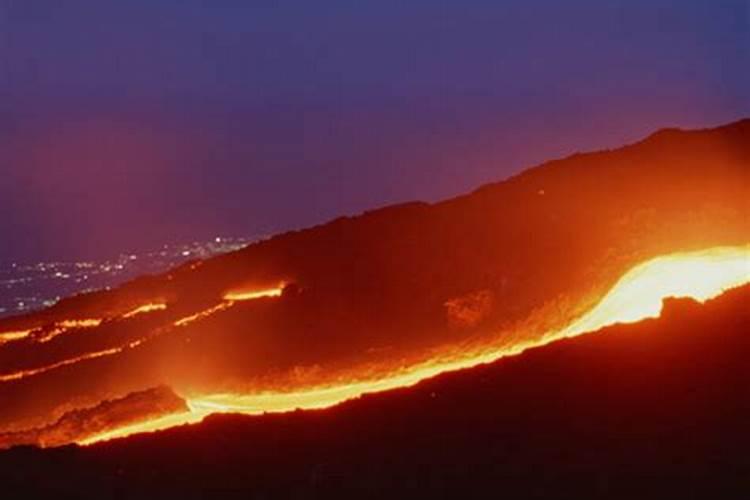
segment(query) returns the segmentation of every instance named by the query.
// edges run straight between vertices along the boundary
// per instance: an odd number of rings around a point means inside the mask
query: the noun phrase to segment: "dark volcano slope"
[[[454,199],[431,205],[416,202],[343,218],[309,229],[283,234],[222,257],[186,265],[159,276],[142,278],[113,291],[70,298],[42,313],[0,321],[0,331],[22,330],[65,318],[110,318],[145,302],[168,301],[169,309],[57,337],[44,346],[25,340],[0,346],[0,373],[35,369],[90,352],[122,346],[182,317],[217,305],[226,291],[243,285],[264,287],[284,280],[298,284],[301,291],[278,300],[251,301],[119,354],[0,384],[0,428],[23,422],[46,425],[78,401],[88,406],[161,384],[180,390],[222,391],[221,381],[252,381],[274,372],[282,377],[298,368],[323,367],[322,373],[334,373],[334,368],[406,357],[440,345],[499,330],[549,303],[558,303],[568,317],[591,303],[632,266],[656,255],[721,245],[745,244],[750,233],[750,119],[711,130],[689,131],[667,130],[617,150],[576,155],[533,168],[520,175]],[[465,304],[481,312],[469,321],[457,322],[446,304]]]
[[[282,234],[239,251],[202,262],[187,264],[164,275],[137,280],[115,291],[91,294],[64,301],[39,316],[47,320],[60,316],[102,317],[122,302],[167,299],[185,306],[214,302],[227,290],[243,284],[262,285],[286,279],[315,292],[306,297],[311,310],[322,307],[316,333],[330,332],[328,313],[336,307],[336,324],[343,321],[371,324],[374,331],[400,317],[422,323],[421,314],[441,307],[446,299],[479,289],[490,289],[502,299],[515,298],[510,306],[500,299],[496,315],[504,317],[567,289],[573,283],[601,275],[615,280],[634,264],[659,254],[716,245],[746,243],[750,228],[747,211],[750,194],[750,118],[715,129],[691,131],[662,130],[638,143],[610,151],[577,154],[538,166],[505,181],[487,185],[470,194],[434,204],[416,202],[384,208],[353,217],[343,217],[316,227]],[[17,318],[3,322],[9,329],[26,327],[32,318]]]
[[[4,493],[106,498],[388,498],[438,497],[551,498],[746,498],[750,490],[750,433],[746,432],[750,416],[750,288],[744,286],[703,305],[687,300],[668,300],[661,318],[636,324],[611,327],[594,334],[565,340],[478,368],[444,375],[410,388],[365,397],[328,410],[259,417],[215,416],[198,425],[82,448],[39,449],[17,448],[0,453],[0,478]]]

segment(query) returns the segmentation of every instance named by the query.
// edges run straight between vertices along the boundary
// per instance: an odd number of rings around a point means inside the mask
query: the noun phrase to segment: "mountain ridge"
[[[744,153],[745,159],[750,159],[750,149],[746,145],[745,137],[750,137],[750,117],[713,128],[690,129],[668,128],[659,130],[638,141],[618,148],[591,152],[578,152],[563,158],[551,160],[525,169],[517,174],[500,181],[487,183],[470,192],[432,203],[421,201],[411,201],[370,209],[358,214],[343,216],[306,228],[282,232],[238,250],[203,261],[191,261],[160,274],[144,276],[124,284],[117,289],[128,289],[140,283],[157,280],[162,281],[173,272],[188,270],[197,263],[201,265],[208,263],[234,259],[252,252],[259,247],[269,245],[282,240],[301,237],[312,232],[360,220],[376,219],[395,214],[407,216],[416,213],[422,213],[425,209],[449,205],[466,200],[475,195],[488,195],[512,183],[520,182],[547,170],[569,166],[581,160],[604,159],[615,153],[628,153],[643,147],[656,148],[663,148],[667,142],[692,136],[697,137],[706,134],[732,145],[735,150]],[[105,297],[115,291],[98,291],[78,296],[78,300],[93,297]],[[22,315],[0,319],[0,325],[11,325],[18,324],[18,320],[29,315]],[[64,298],[62,304],[76,299]],[[746,147],[735,147],[739,144]]]
[[[533,336],[565,325],[593,305],[629,269],[650,258],[676,252],[747,243],[750,157],[750,121],[716,129],[671,135],[619,150],[553,161],[496,185],[437,204],[412,203],[277,236],[231,254],[188,264],[158,276],[145,277],[113,291],[69,299],[44,312],[0,322],[0,332],[33,329],[29,336],[0,345],[0,399],[9,410],[0,415],[0,428],[43,426],[66,412],[162,384],[173,386],[178,393],[226,391],[238,387],[260,390],[277,380],[299,380],[298,373],[310,374],[309,385],[323,385],[361,366],[403,364],[443,346],[475,341],[502,333],[516,339],[513,327],[535,318]],[[229,291],[271,289],[284,284],[289,294],[228,304],[225,297]],[[132,316],[130,312],[154,306],[149,312]]]

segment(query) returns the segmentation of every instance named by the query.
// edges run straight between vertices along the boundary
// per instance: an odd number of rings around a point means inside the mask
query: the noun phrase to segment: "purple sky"
[[[99,256],[176,241],[220,235],[248,235],[305,226],[388,203],[413,199],[433,200],[465,192],[485,182],[502,179],[532,164],[580,150],[614,147],[665,126],[698,127],[715,125],[750,115],[750,13],[747,0],[548,0],[417,0],[337,1],[119,0],[0,0],[0,261]]]

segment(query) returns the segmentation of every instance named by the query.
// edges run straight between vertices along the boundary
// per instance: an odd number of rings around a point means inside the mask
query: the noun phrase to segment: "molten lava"
[[[188,316],[182,318],[174,322],[174,327],[182,327],[203,319],[234,306],[237,301],[245,301],[268,297],[272,298],[281,296],[283,289],[283,283],[276,288],[264,289],[240,290],[227,292],[223,297],[224,301],[216,305]]]
[[[89,328],[93,328],[98,326],[105,320],[98,318],[91,318],[87,319],[64,320],[57,324],[64,329]]]
[[[218,312],[230,308],[235,304],[232,302],[223,302],[204,310],[199,312],[182,318],[174,322],[174,326],[177,327],[187,326],[188,325],[195,322],[208,317]]]
[[[5,382],[17,380],[37,375],[59,368],[88,360],[116,354],[123,351],[126,347],[117,347],[93,352],[67,359],[48,365],[40,367],[0,374],[0,382]]]
[[[378,378],[352,376],[348,381],[321,387],[299,387],[277,392],[258,392],[250,394],[218,394],[200,395],[188,399],[189,411],[165,416],[105,432],[81,441],[85,444],[197,422],[211,413],[229,412],[254,414],[329,407],[365,394],[409,386],[444,372],[468,368],[519,353],[529,348],[543,345],[564,338],[596,331],[611,324],[632,322],[659,316],[663,299],[670,297],[689,297],[701,302],[717,296],[727,290],[750,282],[750,245],[738,247],[719,247],[697,252],[678,253],[656,258],[637,266],[623,276],[594,308],[564,328],[547,333],[541,339],[520,341],[510,345],[486,345],[479,349],[448,351],[435,356],[432,360],[397,369],[384,369]],[[263,296],[278,296],[280,289],[276,292],[230,292],[220,306],[230,307],[234,300],[246,300]],[[216,311],[212,309],[177,322],[191,322]]]
[[[81,362],[121,353],[127,349],[132,349],[160,335],[170,332],[174,328],[183,327],[206,318],[234,306],[236,301],[226,300],[209,308],[174,321],[170,327],[157,329],[137,340],[132,341],[120,346],[90,352],[43,366],[10,372],[0,373],[0,382],[8,382],[22,379]],[[77,320],[64,320],[56,323],[52,329],[43,333],[35,340],[41,343],[45,343],[60,335],[79,329],[94,328],[100,326],[105,319],[79,319]],[[126,320],[137,315],[166,309],[166,304],[160,303],[144,304],[119,317]],[[281,293],[281,288],[249,292],[243,292],[245,298],[237,300],[249,300],[262,297],[278,297]],[[25,338],[33,333],[33,329],[28,331],[10,332],[0,334],[0,344],[14,340]],[[255,297],[249,297],[252,293]]]
[[[585,332],[595,331],[613,323],[629,323],[660,316],[663,298],[671,297],[678,298],[687,297],[702,302],[717,297],[727,290],[740,286],[750,281],[750,246],[744,247],[725,247],[696,252],[675,254],[656,258],[638,266],[626,273],[596,307],[561,332],[558,336],[575,336]]]
[[[106,318],[85,318],[83,319],[64,319],[53,324],[48,328],[35,328],[16,331],[0,332],[0,344],[32,337],[34,342],[44,343],[48,342],[57,337],[75,330],[95,328],[105,322]],[[137,307],[119,316],[120,319],[128,319],[138,315],[166,309],[167,305],[164,303],[148,303]]]
[[[122,315],[122,319],[127,319],[138,315],[152,312],[157,311],[164,310],[168,307],[165,303],[149,303],[140,306]]]
[[[102,324],[104,319],[77,319],[73,320],[65,320],[55,323],[46,329],[42,328],[30,329],[19,331],[4,332],[0,333],[0,344],[23,339],[31,337],[34,342],[45,343],[58,336],[73,330],[90,328],[94,328]]]
[[[15,340],[19,340],[27,337],[34,331],[30,329],[29,330],[9,331],[4,332],[0,332],[0,344],[11,341]]]
[[[281,283],[277,286],[272,288],[262,289],[240,289],[227,292],[224,296],[224,300],[233,302],[236,301],[244,301],[257,299],[265,297],[278,297],[282,295],[285,284]]]

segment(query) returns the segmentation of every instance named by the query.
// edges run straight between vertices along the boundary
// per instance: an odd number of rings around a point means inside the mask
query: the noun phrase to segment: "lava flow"
[[[714,298],[727,290],[750,282],[750,245],[735,247],[718,247],[702,251],[671,254],[653,259],[637,266],[624,275],[600,301],[594,308],[564,328],[547,333],[539,340],[518,342],[511,345],[488,345],[481,348],[455,352],[448,350],[435,356],[432,360],[397,370],[382,369],[383,375],[376,379],[352,376],[348,382],[319,387],[303,387],[277,392],[259,392],[251,394],[221,394],[201,395],[187,399],[189,411],[164,416],[136,424],[111,430],[83,440],[79,444],[88,444],[143,432],[155,431],[198,421],[209,414],[227,412],[253,414],[329,407],[365,394],[410,386],[441,373],[463,369],[486,363],[564,338],[596,331],[611,324],[635,322],[659,316],[663,299],[671,297],[688,297],[701,302]]]
[[[73,320],[64,320],[53,324],[52,327],[43,332],[42,329],[30,329],[18,331],[4,332],[0,332],[0,344],[23,339],[30,337],[34,334],[33,339],[36,342],[45,343],[60,335],[67,333],[73,330],[91,328],[97,327],[103,323],[104,319],[77,319]]]
[[[8,331],[4,332],[0,332],[0,344],[11,341],[18,340],[28,337],[33,331],[32,329],[26,329],[28,330]]]
[[[0,382],[14,381],[48,372],[63,367],[90,360],[121,353],[128,349],[132,349],[170,330],[169,328],[160,328],[137,340],[132,341],[120,346],[104,349],[61,360],[44,366],[4,373],[0,373]],[[56,328],[40,337],[39,341],[43,343],[72,330],[97,327],[103,323],[104,319],[86,319],[84,320],[66,320],[56,324]],[[206,318],[220,311],[230,308],[236,303],[232,300],[226,300],[210,308],[175,321],[172,327],[183,327],[195,322]],[[123,320],[142,314],[167,309],[166,303],[153,303],[141,306],[121,316]],[[264,290],[254,293],[255,297],[249,297],[250,293],[245,293],[244,298],[239,300],[251,300],[251,298],[272,297],[278,297],[281,293],[281,288],[276,289]],[[7,337],[0,336],[0,344],[4,340],[8,341],[24,338],[31,334],[32,330],[21,332],[9,332],[1,335],[7,335]]]
[[[212,307],[194,314],[187,316],[175,321],[174,326],[179,327],[188,325],[197,321],[208,317],[216,313],[230,308],[234,306],[236,302],[252,300],[263,298],[271,298],[280,297],[283,291],[284,284],[280,284],[278,287],[263,289],[239,290],[227,292],[223,297],[224,301]]]
[[[232,302],[252,300],[265,297],[278,297],[282,295],[285,283],[281,282],[278,286],[265,289],[246,289],[231,290],[224,295],[224,300]]]
[[[64,319],[53,324],[50,328],[45,331],[41,328],[35,328],[24,330],[4,332],[0,332],[0,344],[13,341],[27,338],[34,334],[33,339],[35,342],[46,343],[59,336],[70,332],[76,330],[95,328],[104,323],[107,318],[85,318],[83,319]],[[120,319],[128,319],[143,314],[167,309],[166,303],[159,302],[157,303],[148,303],[137,307],[119,316]],[[0,381],[4,380],[0,377]]]
[[[164,310],[167,308],[167,304],[160,302],[156,303],[151,303],[145,304],[134,309],[122,315],[122,318],[125,319],[131,318],[138,315],[152,312]]]

